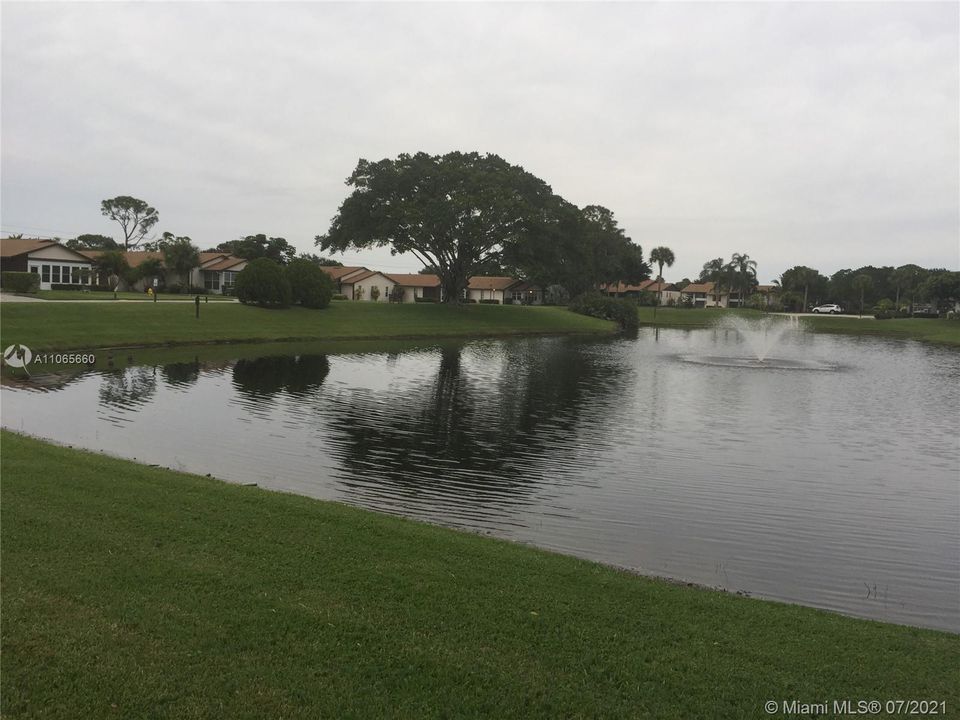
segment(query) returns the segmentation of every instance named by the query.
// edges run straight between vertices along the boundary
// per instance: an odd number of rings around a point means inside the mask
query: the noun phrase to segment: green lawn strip
[[[878,321],[872,318],[835,317],[806,314],[800,316],[800,320],[806,328],[818,333],[831,333],[878,336],[905,339],[910,339],[954,345],[960,345],[960,321],[951,321],[944,319],[907,318]],[[704,308],[700,309],[659,308],[654,322],[653,307],[638,307],[640,325],[668,327],[709,327],[725,317],[735,316],[750,319],[768,317],[764,312],[752,310]]]
[[[571,313],[566,308],[477,305],[454,307],[432,304],[405,304],[335,302],[325,310],[290,309],[270,310],[233,303],[201,304],[199,320],[192,305],[168,303],[145,304],[139,303],[7,303],[0,305],[0,346],[21,342],[35,351],[206,342],[300,340],[424,337],[470,337],[546,333],[611,333],[615,329],[612,323]]]
[[[904,339],[910,339],[954,345],[960,345],[960,321],[942,319],[912,318],[901,318],[884,320],[810,316],[804,316],[802,322],[808,327],[819,333],[834,333],[877,336]]]
[[[47,300],[104,301],[114,301],[114,294],[109,292],[94,291],[41,290],[35,293],[26,294],[25,296]],[[116,294],[116,300],[131,300],[149,302],[153,302],[153,298],[144,293],[123,291]],[[160,293],[157,298],[157,302],[172,301],[193,301],[195,296],[188,294]],[[236,302],[235,298],[228,296],[214,295],[201,296],[211,302]]]
[[[928,698],[945,700],[950,713],[957,709],[960,638],[949,634],[879,623],[653,580],[565,556],[320,501],[229,484],[56,446],[3,431],[2,630],[4,669],[0,681],[3,717],[312,718],[421,717],[758,717],[767,699]]]

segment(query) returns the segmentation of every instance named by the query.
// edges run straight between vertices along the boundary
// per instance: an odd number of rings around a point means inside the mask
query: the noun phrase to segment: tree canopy
[[[189,276],[191,271],[200,264],[199,251],[193,244],[190,238],[186,236],[174,236],[169,233],[164,233],[164,241],[162,245],[162,252],[164,256],[164,261],[167,268],[176,272],[183,281],[189,291]]]
[[[65,243],[66,247],[75,250],[119,250],[120,246],[113,238],[98,234],[83,234],[72,239],[68,239]]]
[[[390,247],[392,253],[411,253],[427,267],[433,267],[440,278],[446,301],[458,302],[470,276],[485,263],[499,261],[505,251],[530,237],[557,201],[548,184],[520,167],[510,164],[496,155],[454,152],[436,156],[421,152],[414,155],[401,154],[395,160],[385,159],[375,162],[361,159],[346,183],[354,189],[340,207],[327,233],[315,239],[323,250],[343,251],[352,248]]]
[[[214,249],[220,252],[227,252],[249,260],[264,258],[270,259],[279,264],[284,265],[293,260],[297,254],[297,250],[284,237],[269,237],[262,233],[250,235],[235,240],[223,242]]]
[[[124,237],[123,250],[136,249],[159,219],[157,210],[144,201],[130,196],[120,196],[101,201],[101,214],[120,224]]]

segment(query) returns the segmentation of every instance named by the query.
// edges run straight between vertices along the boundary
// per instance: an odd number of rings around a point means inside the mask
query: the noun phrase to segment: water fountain
[[[810,359],[771,357],[771,353],[788,334],[804,332],[797,315],[788,316],[768,316],[756,319],[752,319],[736,316],[726,316],[719,319],[714,325],[714,329],[737,333],[751,352],[751,356],[715,356],[681,355],[680,359],[686,362],[729,367],[792,370],[833,370],[836,366]]]

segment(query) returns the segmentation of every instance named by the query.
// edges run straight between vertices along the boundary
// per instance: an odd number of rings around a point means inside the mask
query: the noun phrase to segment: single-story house
[[[440,278],[434,274],[401,274],[391,273],[386,276],[393,281],[402,294],[399,298],[400,302],[430,301],[437,302],[442,302],[442,292]]]
[[[464,299],[475,302],[492,301],[503,304],[506,290],[519,282],[515,278],[502,276],[474,276],[469,279],[467,287],[464,292]]]
[[[200,252],[199,256],[200,264],[189,272],[186,278],[171,270],[164,269],[162,282],[155,283],[159,286],[170,285],[176,283],[185,284],[191,287],[202,287],[214,294],[221,294],[232,289],[237,275],[246,265],[248,261],[228,253],[218,252]],[[159,260],[162,265],[165,257],[161,251],[126,251],[124,255],[130,268],[135,269],[148,260]],[[144,291],[149,287],[154,285],[154,277],[142,277],[131,286],[134,291]],[[80,250],[82,254],[94,261],[105,251],[99,250]],[[101,278],[101,284],[107,284],[106,278]]]
[[[644,280],[637,284],[628,284],[621,282],[600,285],[600,291],[608,295],[621,298],[639,298],[643,292],[657,297],[662,287],[662,303],[666,306],[672,299],[675,303],[681,300],[681,290],[675,285],[664,281],[659,278],[655,280]]]
[[[364,267],[352,266],[324,266],[320,268],[333,279],[336,286],[336,292],[354,300],[385,302],[389,302],[396,282],[384,274]]]
[[[200,252],[200,266],[192,271],[190,275],[190,285],[197,287],[202,286],[210,292],[217,294],[229,293],[234,287],[237,275],[247,266],[248,260],[228,253],[208,252]]]
[[[544,300],[544,296],[543,289],[539,286],[526,281],[521,280],[508,287],[505,292],[505,302],[509,304],[534,305],[541,305]]]
[[[691,283],[682,289],[682,297],[691,299],[695,307],[719,307],[723,308],[734,307],[739,307],[741,303],[739,291],[731,291],[721,288],[719,292],[715,292],[715,282],[707,282],[705,283]]]
[[[5,238],[0,241],[0,271],[31,272],[40,275],[40,289],[49,290],[55,285],[90,285],[93,273],[92,264],[89,258],[79,252],[70,249],[55,240],[35,238]]]

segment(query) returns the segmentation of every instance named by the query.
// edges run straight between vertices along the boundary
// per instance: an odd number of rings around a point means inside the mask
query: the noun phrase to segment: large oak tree
[[[340,207],[327,233],[316,238],[316,244],[326,251],[342,252],[351,248],[389,247],[392,253],[412,253],[427,267],[433,267],[440,278],[445,301],[455,303],[459,301],[470,277],[483,265],[499,259],[505,249],[523,241],[543,219],[556,199],[545,181],[493,154],[452,152],[436,157],[422,152],[373,162],[361,159],[346,183],[354,189]]]

